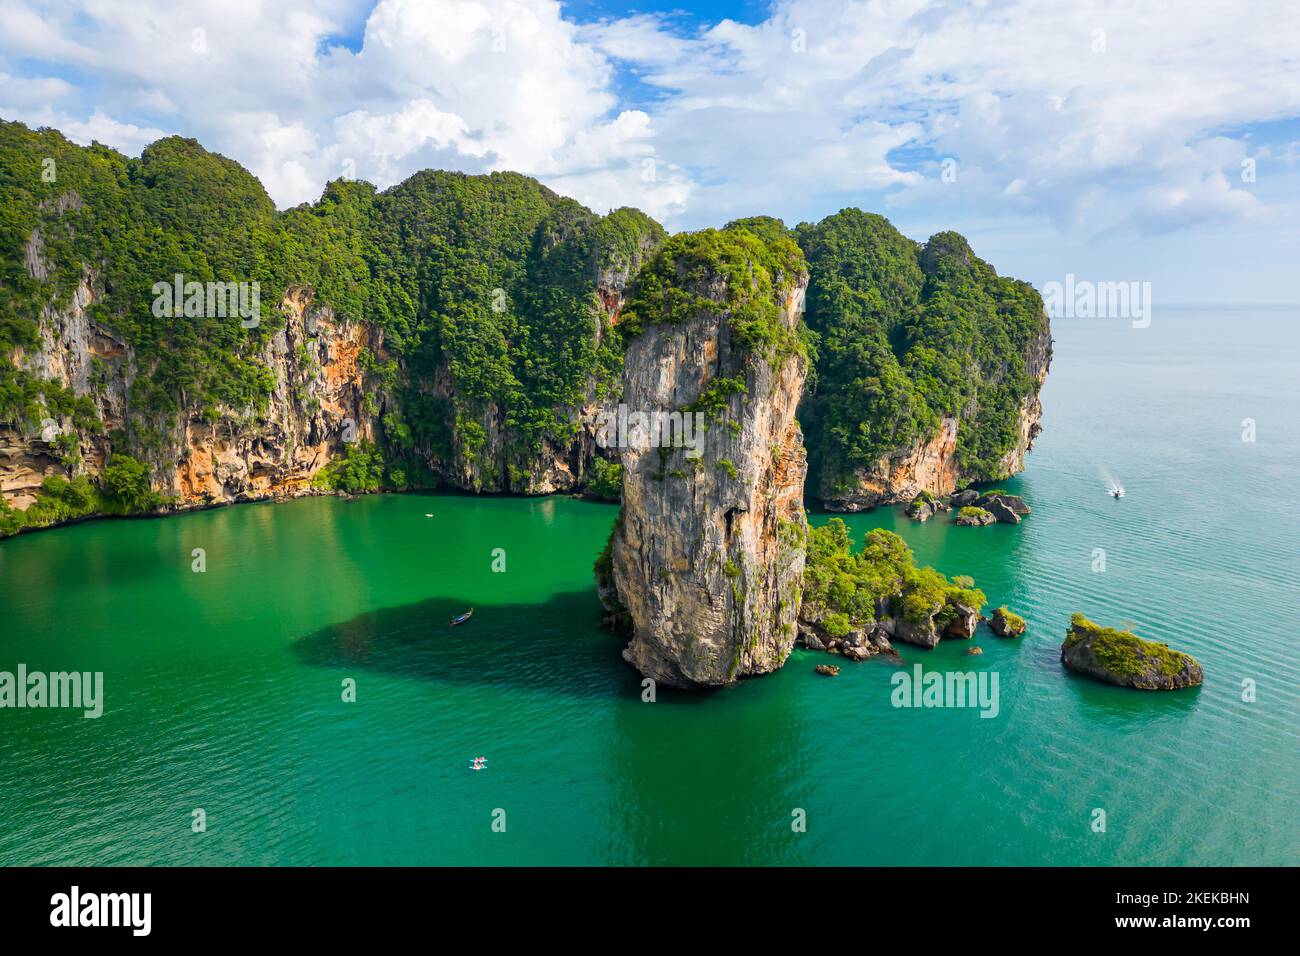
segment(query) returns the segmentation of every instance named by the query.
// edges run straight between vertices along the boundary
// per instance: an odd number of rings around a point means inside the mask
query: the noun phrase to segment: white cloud
[[[8,111],[42,108],[55,101],[66,97],[74,90],[68,82],[56,77],[19,77],[0,72],[0,101]]]
[[[97,83],[84,91],[92,117],[78,122],[71,111],[55,111],[50,103],[73,88],[61,80],[14,80],[0,89],[6,117],[54,125],[80,140],[90,130],[110,144],[134,154],[161,130],[124,119],[145,115],[240,161],[258,176],[281,207],[316,198],[327,180],[352,172],[386,187],[429,165],[476,171],[510,168],[537,176],[596,205],[636,202],[663,216],[683,209],[688,186],[663,163],[663,178],[643,179],[641,161],[655,153],[649,116],[639,110],[618,111],[612,64],[565,19],[555,0],[381,0],[364,18],[361,48],[355,53],[336,42],[345,24],[360,18],[353,5],[289,0],[272,4],[207,0],[181,7],[164,0],[95,0],[36,8],[19,2],[6,16],[17,28],[0,37],[0,58],[29,57],[59,70],[95,71]]]
[[[162,130],[190,135],[249,166],[281,206],[315,198],[327,180],[351,170],[385,187],[428,165],[468,170],[517,169],[600,210],[633,203],[677,226],[703,225],[754,212],[823,215],[844,203],[975,216],[1046,217],[1063,233],[1139,233],[1263,217],[1266,203],[1235,175],[1243,156],[1268,156],[1267,147],[1247,149],[1248,127],[1300,116],[1300,23],[1285,1],[1117,5],[1099,0],[1047,6],[1025,0],[960,4],[921,0],[779,0],[761,24],[723,22],[688,31],[680,19],[640,15],[575,26],[555,0],[382,0],[371,9],[359,0],[203,0],[182,6],[165,0],[72,0],[43,4],[11,0],[0,36],[0,107],[6,116],[58,126],[81,141],[93,136],[133,153]],[[956,160],[957,182],[940,180],[943,158]],[[337,41],[346,32],[362,39],[355,53]]]
[[[1176,12],[1161,6],[1078,3],[1048,7],[1032,3],[931,4],[910,0],[873,4],[791,0],[777,4],[768,20],[754,27],[727,21],[691,38],[660,42],[664,22],[646,17],[589,28],[594,43],[609,55],[632,63],[643,82],[666,92],[657,120],[679,163],[717,175],[725,164],[724,151],[743,158],[724,183],[702,192],[702,202],[727,192],[761,196],[789,187],[838,192],[896,186],[893,203],[989,203],[1010,196],[1017,211],[1048,215],[1063,229],[1168,228],[1213,217],[1238,218],[1258,211],[1255,196],[1222,176],[1223,153],[1196,144],[1221,126],[1263,122],[1300,115],[1300,52],[1296,15],[1285,3],[1181,4]],[[919,162],[920,175],[903,175],[893,150],[903,146],[959,161],[958,182],[941,183],[937,161]]]

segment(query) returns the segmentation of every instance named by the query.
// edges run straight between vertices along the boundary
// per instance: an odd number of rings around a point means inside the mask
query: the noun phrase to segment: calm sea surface
[[[899,531],[925,564],[974,576],[993,602],[1017,608],[1030,622],[1023,641],[1001,641],[981,629],[979,658],[954,640],[931,652],[903,647],[907,666],[998,673],[1001,711],[893,709],[888,663],[845,663],[836,680],[812,673],[825,656],[797,650],[783,671],[718,693],[660,695],[647,705],[615,639],[600,630],[590,568],[615,515],[614,507],[574,500],[395,495],[240,506],[160,520],[101,521],[0,541],[0,669],[104,671],[106,712],[94,721],[70,711],[0,709],[0,864],[1297,864],[1300,855],[1300,316],[1294,311],[1159,311],[1148,330],[1113,321],[1057,321],[1055,362],[1045,391],[1045,430],[1024,474],[1004,486],[1027,497],[1035,512],[1019,527],[955,528],[946,516],[918,526],[890,508],[849,518],[855,537],[878,525]],[[1058,649],[1074,610],[1194,653],[1207,671],[1202,689],[1160,695],[1112,688],[1064,673]],[[1106,497],[1107,471],[1128,490],[1122,502]],[[191,549],[206,549],[207,573],[191,572]],[[470,624],[450,630],[449,618],[474,606]],[[492,573],[494,548],[505,548],[507,572]],[[356,680],[357,702],[341,702],[344,679]],[[807,832],[791,832],[794,809],[807,812]],[[192,810],[202,807],[208,830],[191,832]],[[1095,808],[1106,810],[1106,833],[1091,831]],[[1242,441],[1243,419],[1254,419],[1256,441]],[[506,832],[491,829],[496,809],[505,810]],[[476,755],[489,757],[484,773],[466,769]]]

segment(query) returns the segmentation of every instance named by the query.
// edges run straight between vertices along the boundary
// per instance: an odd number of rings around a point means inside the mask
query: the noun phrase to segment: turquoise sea
[[[774,864],[995,865],[1296,864],[1300,847],[1300,310],[1159,309],[1147,330],[1114,320],[1057,320],[1043,431],[1025,473],[1004,486],[1027,497],[1035,512],[1019,527],[957,528],[945,517],[917,526],[891,508],[850,517],[855,536],[880,525],[900,532],[925,564],[974,577],[993,602],[1017,608],[1030,622],[1021,642],[978,635],[979,658],[954,640],[931,652],[902,648],[908,666],[998,673],[1001,711],[894,709],[890,664],[848,662],[835,680],[812,673],[825,656],[797,650],[782,672],[704,695],[664,692],[650,705],[612,637],[600,629],[590,570],[616,509],[578,500],[395,495],[238,506],[166,519],[94,522],[0,541],[0,669],[103,671],[106,703],[99,720],[66,710],[0,710],[0,864]],[[1194,653],[1206,668],[1203,688],[1166,694],[1113,689],[1063,672],[1058,649],[1073,611]],[[1128,490],[1121,502],[1106,496],[1107,471]],[[206,550],[206,573],[191,572],[193,548]],[[449,618],[473,606],[472,622],[451,630]],[[357,701],[341,700],[344,679],[356,680]],[[492,572],[495,548],[505,548],[506,573]],[[206,832],[192,832],[194,809],[206,811]],[[794,810],[806,812],[806,833],[791,831]],[[1106,832],[1093,832],[1094,810],[1106,811]],[[485,772],[467,770],[477,755],[489,758]]]

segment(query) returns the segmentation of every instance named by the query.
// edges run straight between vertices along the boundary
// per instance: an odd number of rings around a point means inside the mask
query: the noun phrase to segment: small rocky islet
[[[1166,644],[1146,640],[1130,632],[1099,626],[1079,612],[1073,616],[1061,649],[1061,663],[1070,670],[1114,685],[1145,690],[1171,690],[1197,686],[1203,683],[1204,673],[1201,664],[1189,654],[1169,648]]]
[[[932,650],[943,638],[971,640],[981,622],[990,620],[990,628],[1001,637],[1024,634],[1025,621],[1003,606],[995,610],[992,621],[980,612],[988,600],[968,576],[946,577],[933,568],[916,566],[911,550],[899,536],[883,528],[866,533],[861,550],[853,551],[846,523],[835,517],[822,526],[810,529],[796,644],[859,661],[881,654],[897,658],[895,641]],[[983,653],[974,646],[967,653]]]
[[[990,628],[997,636],[1007,638],[1014,638],[1022,636],[1028,627],[1023,617],[1011,611],[1005,605],[994,610],[989,621]]]

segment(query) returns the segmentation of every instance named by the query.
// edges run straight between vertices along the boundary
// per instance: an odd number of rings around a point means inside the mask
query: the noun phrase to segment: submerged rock
[[[982,647],[974,646],[967,649],[966,653],[973,656],[982,655],[983,653]]]
[[[1075,614],[1061,650],[1061,661],[1069,669],[1103,681],[1121,686],[1151,690],[1168,690],[1200,685],[1204,678],[1202,666],[1190,655],[1170,649],[1167,645],[1145,640],[1130,632],[1101,627],[1080,614]]]
[[[815,672],[826,676],[838,676],[840,669],[837,665],[822,664],[817,664],[814,669]]]

